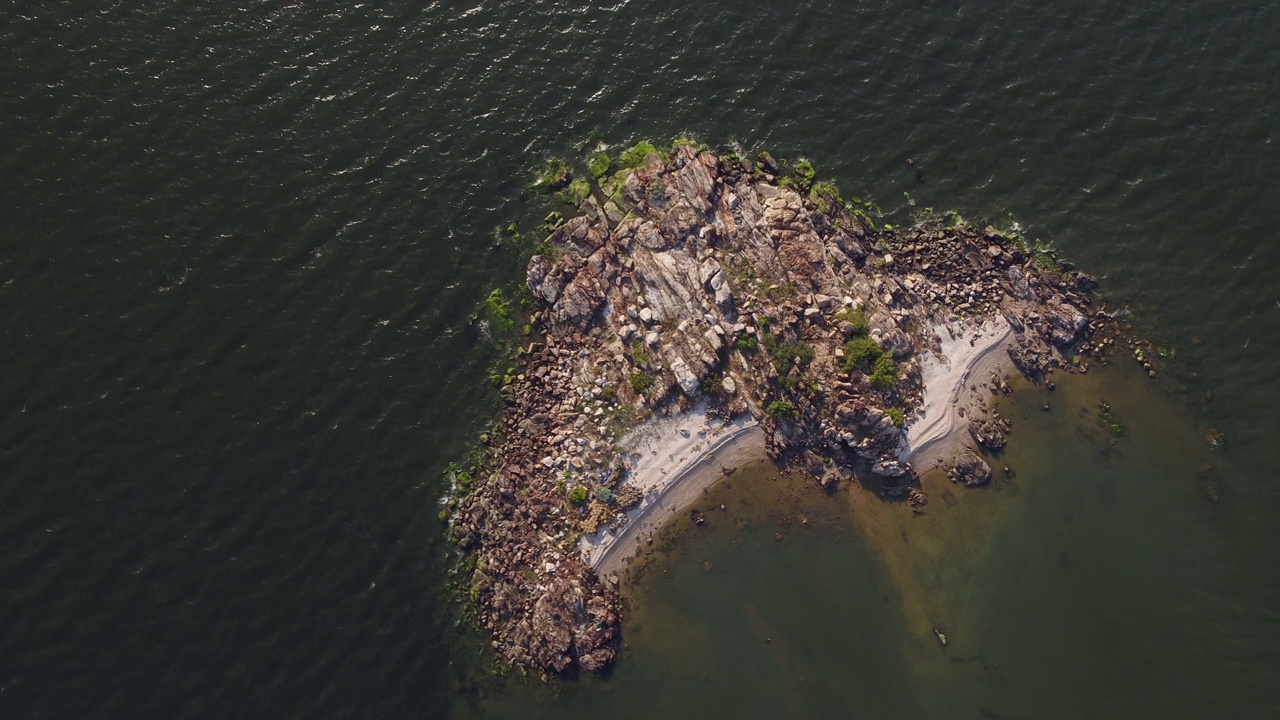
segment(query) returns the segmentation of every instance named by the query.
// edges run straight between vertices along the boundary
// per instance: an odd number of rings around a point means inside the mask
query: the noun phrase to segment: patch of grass
[[[589,491],[585,486],[577,485],[568,491],[568,498],[571,503],[581,506],[586,502],[589,496]]]
[[[900,428],[904,426],[905,420],[903,412],[899,409],[895,407],[890,407],[885,409],[885,413],[890,419],[894,425]]]
[[[734,343],[735,348],[745,354],[753,354],[758,348],[758,342],[755,336],[743,334],[736,339]]]
[[[794,284],[788,282],[778,285],[772,285],[765,289],[764,293],[767,298],[774,300],[780,300],[794,295],[796,291]]]
[[[850,323],[854,328],[854,333],[856,337],[864,337],[869,333],[870,329],[869,321],[863,308],[852,308],[846,307],[834,315],[836,320]]]
[[[774,401],[767,406],[766,411],[770,416],[777,420],[793,419],[798,415],[792,403],[784,399],[780,399]]]
[[[601,150],[591,153],[587,159],[587,168],[592,177],[599,179],[605,176],[613,166],[613,161],[606,152]]]
[[[644,372],[634,371],[630,375],[630,384],[635,392],[642,395],[648,391],[654,383],[654,377]]]
[[[879,390],[888,390],[898,381],[898,367],[896,362],[886,354],[876,360],[873,366],[870,376],[870,381],[873,387]]]

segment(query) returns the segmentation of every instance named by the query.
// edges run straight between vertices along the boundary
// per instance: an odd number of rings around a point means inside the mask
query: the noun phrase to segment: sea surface
[[[13,2],[0,15],[0,519],[0,718],[591,717],[1280,717],[1280,299],[1280,4],[1260,2],[958,4],[626,1],[589,7],[547,2]],[[437,516],[443,469],[479,431],[498,401],[486,378],[498,354],[474,318],[485,296],[522,278],[519,253],[495,237],[511,221],[528,228],[550,208],[526,187],[544,157],[682,136],[808,159],[848,195],[873,200],[895,224],[928,207],[1022,229],[1100,279],[1108,306],[1132,310],[1136,330],[1163,348],[1158,383],[1122,362],[1060,385],[1046,414],[1034,387],[1015,392],[1009,478],[945,502],[946,481],[925,478],[932,501],[921,519],[848,489],[830,498],[764,467],[712,492],[727,509],[704,529],[675,528],[634,590],[623,661],[608,679],[544,685],[535,678],[491,678],[482,642],[461,621],[446,584],[453,559]],[[1127,433],[1111,439],[1097,417],[1104,398]],[[1217,451],[1203,441],[1210,427],[1227,439]]]

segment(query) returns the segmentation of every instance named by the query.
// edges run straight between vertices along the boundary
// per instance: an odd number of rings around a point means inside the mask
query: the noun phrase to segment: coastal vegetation
[[[769,416],[777,420],[787,420],[794,419],[797,415],[796,410],[792,403],[785,399],[779,399],[772,402],[767,406],[766,411]]]
[[[575,505],[581,505],[585,504],[589,497],[589,490],[584,486],[580,485],[576,485],[568,491],[568,500]]]
[[[654,385],[654,377],[647,373],[640,371],[633,371],[630,375],[630,387],[639,395],[643,395]]]
[[[869,372],[871,368],[883,355],[883,351],[879,345],[874,339],[867,337],[857,337],[848,341],[843,348],[844,354],[842,365],[843,370],[847,373],[859,371]]]

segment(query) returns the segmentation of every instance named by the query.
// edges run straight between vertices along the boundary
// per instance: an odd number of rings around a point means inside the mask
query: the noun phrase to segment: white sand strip
[[[960,451],[967,438],[967,420],[957,412],[971,400],[986,401],[972,387],[984,381],[993,372],[1004,372],[1012,362],[1005,350],[1013,337],[1013,329],[1004,317],[998,316],[979,325],[952,323],[935,326],[934,331],[941,340],[941,355],[928,354],[921,363],[924,411],[909,424],[906,445],[900,457],[913,464],[918,472],[925,472],[947,461]]]
[[[751,416],[743,416],[730,422],[709,419],[702,407],[686,413],[651,420],[623,439],[630,471],[622,483],[645,492],[643,502],[626,512],[627,522],[615,528],[613,523],[581,539],[579,546],[585,560],[603,576],[617,572],[648,536],[674,515],[694,503],[704,490],[725,476],[724,470],[767,458],[764,432]]]

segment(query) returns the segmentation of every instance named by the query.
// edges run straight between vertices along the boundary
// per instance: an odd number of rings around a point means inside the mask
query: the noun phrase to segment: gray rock
[[[992,471],[984,460],[973,452],[967,452],[957,460],[954,469],[955,479],[969,487],[980,486],[990,482]]]
[[[698,376],[693,372],[685,360],[680,355],[673,355],[669,361],[669,365],[675,378],[677,383],[685,394],[690,397],[694,397],[698,394],[700,384]]]
[[[883,460],[874,464],[871,469],[872,473],[879,476],[893,478],[901,477],[908,474],[908,468],[898,461],[890,459],[891,460]]]

